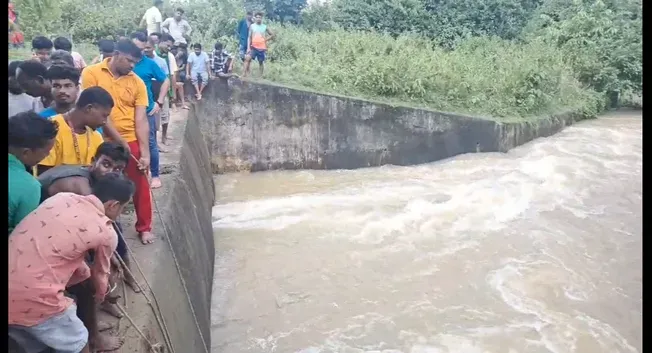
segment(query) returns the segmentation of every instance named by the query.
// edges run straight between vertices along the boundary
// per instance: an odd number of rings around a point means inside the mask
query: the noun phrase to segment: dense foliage
[[[267,78],[282,83],[298,85],[316,90],[422,105],[434,108],[496,116],[535,116],[568,109],[577,109],[591,115],[604,108],[606,97],[618,93],[641,97],[642,88],[642,13],[640,0],[334,0],[306,6],[306,0],[191,0],[181,3],[194,30],[193,39],[209,46],[219,39],[234,51],[236,47],[234,30],[246,9],[264,11],[272,21],[269,26],[278,34],[278,40],[271,45]],[[27,39],[36,34],[69,35],[77,42],[93,42],[100,38],[123,35],[136,29],[141,16],[151,4],[151,0],[15,0]],[[170,15],[177,4],[172,3],[163,11]]]

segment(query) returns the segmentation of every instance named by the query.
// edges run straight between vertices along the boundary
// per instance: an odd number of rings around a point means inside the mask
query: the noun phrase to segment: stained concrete
[[[202,136],[198,118],[194,115],[181,111],[172,114],[170,132],[173,139],[168,153],[161,154],[162,188],[154,190],[154,224],[153,231],[157,238],[155,244],[141,245],[133,228],[134,215],[133,211],[122,217],[127,241],[153,290],[156,300],[153,304],[159,307],[165,325],[168,329],[172,347],[176,353],[201,353],[210,351],[210,309],[215,249],[211,221],[211,209],[214,203],[215,192],[210,164],[210,152]],[[128,311],[151,342],[165,343],[160,325],[143,296],[127,290]],[[119,333],[125,336],[126,342],[120,352],[149,352],[144,341],[124,318]],[[138,271],[136,265],[132,264],[132,269],[141,285],[145,285],[145,280]],[[175,264],[175,258],[179,265],[180,273]]]
[[[275,169],[350,169],[388,164],[407,165],[431,162],[469,152],[503,152],[538,137],[551,135],[577,120],[579,115],[565,114],[529,123],[501,123],[491,120],[456,114],[388,105],[356,99],[312,93],[274,85],[231,80],[227,85],[223,82],[207,87],[197,113],[203,116],[202,127],[210,136],[209,142],[212,153],[213,170],[220,173],[239,171],[257,171]]]

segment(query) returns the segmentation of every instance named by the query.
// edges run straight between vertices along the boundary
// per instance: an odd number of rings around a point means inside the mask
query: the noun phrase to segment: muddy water
[[[575,125],[550,138],[541,139],[504,154],[472,154],[422,166],[373,168],[351,171],[315,171],[271,172],[217,177],[218,202],[213,211],[217,253],[213,305],[213,352],[355,352],[466,353],[567,352],[590,353],[640,352],[642,348],[642,126],[640,113],[622,113]]]

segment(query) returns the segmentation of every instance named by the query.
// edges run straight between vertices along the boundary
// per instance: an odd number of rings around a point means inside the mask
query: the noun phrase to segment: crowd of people
[[[99,54],[88,64],[66,37],[50,38],[39,36],[32,39],[32,57],[8,64],[8,114],[9,146],[8,150],[9,254],[9,336],[28,353],[49,348],[57,352],[113,351],[119,348],[124,340],[105,331],[112,325],[98,321],[98,311],[102,310],[117,317],[122,316],[114,290],[120,280],[137,292],[141,290],[130,272],[129,254],[118,218],[129,201],[133,201],[136,217],[135,230],[144,245],[154,243],[152,190],[162,186],[159,174],[159,153],[166,152],[171,109],[187,108],[183,83],[189,79],[193,86],[196,100],[201,100],[203,91],[211,78],[232,78],[234,58],[218,41],[208,55],[200,43],[191,43],[192,29],[180,7],[172,17],[163,20],[161,15],[162,1],[156,0],[141,21],[142,30],[116,40],[98,41]],[[274,35],[262,22],[262,13],[249,13],[236,30],[239,40],[239,57],[244,63],[243,75],[248,75],[251,60],[258,61],[262,75],[268,42]]]

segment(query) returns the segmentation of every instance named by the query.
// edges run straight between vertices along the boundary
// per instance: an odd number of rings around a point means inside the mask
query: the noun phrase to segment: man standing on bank
[[[163,0],[155,0],[154,5],[147,10],[141,20],[140,25],[141,28],[144,27],[147,29],[147,34],[148,36],[154,33],[161,31],[161,25],[163,21],[161,11],[160,11],[163,7]]]
[[[114,101],[114,105],[109,118],[109,123],[104,128],[104,133],[107,138],[107,129],[114,126],[118,133],[121,141],[113,141],[121,143],[125,141],[133,157],[125,171],[127,176],[134,182],[136,189],[133,200],[137,218],[135,227],[143,244],[148,244],[153,242],[155,238],[152,232],[152,205],[151,192],[147,176],[150,164],[149,137],[149,124],[146,113],[149,102],[146,85],[133,71],[134,67],[142,58],[141,49],[128,39],[122,39],[116,45],[116,50],[113,57],[107,59],[95,65],[88,66],[82,73],[82,89],[94,86],[100,86],[110,93]]]

